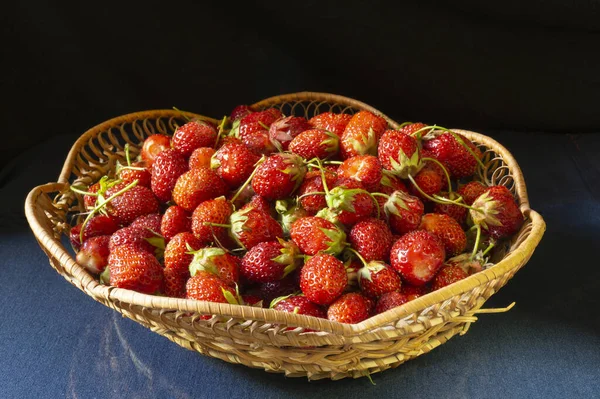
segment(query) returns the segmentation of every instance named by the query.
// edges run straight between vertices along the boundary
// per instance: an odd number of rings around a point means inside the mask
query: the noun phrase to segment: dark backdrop
[[[485,2],[462,0],[447,2],[425,0],[411,3],[351,1],[335,3],[304,1],[292,6],[285,2],[253,1],[235,5],[228,2],[126,2],[81,2],[78,6],[61,2],[28,1],[4,4],[0,19],[4,36],[1,80],[3,99],[2,135],[10,138],[0,145],[0,165],[6,163],[18,153],[51,136],[62,134],[76,135],[106,119],[134,111],[175,106],[219,118],[239,103],[250,103],[276,94],[306,90],[332,92],[363,100],[398,120],[419,120],[462,128],[561,131],[584,131],[600,127],[597,96],[600,91],[600,1],[521,1]]]

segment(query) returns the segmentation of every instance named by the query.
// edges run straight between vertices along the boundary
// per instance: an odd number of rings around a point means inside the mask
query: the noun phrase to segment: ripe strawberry
[[[317,254],[306,261],[300,272],[300,287],[305,296],[312,302],[321,305],[325,305],[330,304],[338,298],[344,290],[348,281],[346,271],[342,262],[331,255],[327,254]]]
[[[180,152],[185,158],[189,158],[196,149],[203,147],[212,147],[215,143],[217,132],[215,128],[201,120],[193,120],[177,128],[172,137],[172,147]]]
[[[235,290],[222,279],[215,274],[205,271],[199,271],[186,282],[186,298],[191,299],[211,302],[224,303],[237,303]]]
[[[180,206],[174,205],[167,208],[162,218],[160,230],[161,234],[167,241],[173,238],[177,233],[187,232],[191,230],[191,219],[188,213]]]
[[[269,131],[270,140],[277,146],[286,151],[292,140],[301,133],[311,128],[307,120],[303,117],[290,116],[279,119],[271,124]]]
[[[418,123],[414,123],[408,124],[400,128],[399,130],[404,133],[411,136],[415,137],[415,133],[420,130],[428,126],[423,123],[417,122]],[[428,132],[425,130],[420,133],[419,136],[423,136],[423,135]]]
[[[467,277],[469,276],[463,270],[463,269],[457,266],[443,266],[438,272],[434,278],[432,282],[431,290],[435,291]]]
[[[190,232],[182,232],[174,236],[166,246],[164,253],[164,264],[165,294],[170,297],[185,298],[185,286],[187,281],[190,277],[190,273],[189,266],[195,256],[188,253],[190,249],[197,250],[201,248],[201,244]]]
[[[82,223],[79,224],[71,228],[69,236],[71,244],[75,250],[79,250],[82,243],[92,237],[104,235],[110,235],[119,229],[118,220],[112,216],[98,215],[91,218],[86,225],[82,237],[81,232]]]
[[[264,300],[260,297],[255,295],[249,294],[245,294],[243,295],[242,296],[243,304],[247,306],[251,306],[262,307],[263,303]]]
[[[190,157],[188,161],[188,166],[190,170],[193,169],[202,167],[207,168],[211,168],[211,160],[216,151],[212,148],[208,147],[201,147],[194,150]]]
[[[385,213],[392,231],[398,235],[402,235],[414,230],[419,226],[424,210],[424,206],[420,199],[409,195],[401,191],[396,191],[390,195],[384,206]]]
[[[363,110],[353,115],[346,127],[341,137],[340,145],[342,158],[346,159],[358,155],[364,155],[368,154],[373,155],[377,155],[377,144],[383,133],[387,127],[387,121],[383,118],[368,111]]]
[[[236,131],[235,127],[233,130],[237,137],[239,137],[245,145],[257,154],[268,154],[277,151],[276,147],[271,141],[269,135],[269,129],[272,123],[284,116],[279,110],[273,109],[269,109],[263,111],[251,113],[241,119]]]
[[[519,231],[524,221],[524,219],[519,207],[512,194],[505,186],[492,186],[473,202],[472,207],[480,209],[484,212],[480,212],[470,209],[470,213],[474,223],[482,226],[484,230],[494,239],[501,239],[511,236]]]
[[[339,137],[341,137],[349,122],[352,118],[352,115],[348,114],[338,114],[330,112],[325,112],[315,116],[308,121],[311,126],[315,129],[321,129],[326,130],[334,134]]]
[[[214,247],[207,247],[194,252],[193,259],[189,266],[189,271],[192,276],[201,271],[206,271],[214,274],[221,278],[225,283],[231,286],[235,286],[240,281],[240,275],[241,259],[228,253],[223,249]]]
[[[332,133],[324,130],[314,129],[304,131],[295,137],[289,144],[289,151],[302,157],[308,160],[310,159],[317,158],[324,159],[337,153],[339,148],[339,137]]]
[[[131,183],[136,180],[138,180],[138,186],[143,186],[149,188],[151,187],[151,174],[148,168],[146,168],[146,162],[135,162],[131,164],[132,168],[126,167],[121,168],[119,172],[119,176],[122,181],[127,184]]]
[[[488,187],[482,183],[478,181],[472,181],[468,183],[460,186],[457,190],[457,194],[461,196],[467,205],[472,205],[474,201],[488,189]]]
[[[145,251],[150,253],[154,253],[154,246],[147,240],[155,236],[150,230],[139,228],[129,226],[121,229],[112,234],[110,239],[109,248],[112,253],[118,246],[129,245],[134,246],[140,250]]]
[[[91,273],[96,275],[102,273],[108,264],[108,258],[110,253],[109,246],[110,236],[105,235],[88,238],[83,244],[76,256],[77,263],[82,266]]]
[[[434,205],[433,212],[439,214],[445,214],[451,217],[457,221],[461,226],[465,224],[466,220],[467,212],[467,208],[458,205],[448,204],[435,203]],[[442,192],[438,196],[449,199],[454,200],[458,198],[455,192],[450,195],[446,192]]]
[[[152,294],[162,289],[163,285],[163,270],[159,262],[153,254],[139,249],[137,245],[122,245],[110,251],[109,261],[110,284],[115,287],[133,290],[141,293]]]
[[[397,273],[386,264],[384,262],[376,261],[371,261],[358,271],[358,280],[361,290],[364,295],[372,298],[376,298],[388,292],[396,291],[400,291],[401,285],[401,280]]]
[[[440,193],[444,186],[446,180],[445,176],[440,174],[434,167],[424,166],[414,177],[416,184],[425,194],[432,196]],[[428,200],[416,187],[412,186],[411,189],[411,193],[425,201]]]
[[[362,220],[367,218],[376,213],[375,203],[372,198],[366,191],[361,183],[357,181],[349,179],[338,179],[334,185],[335,186],[326,197],[328,208],[319,212],[316,216],[325,217],[329,220],[335,221],[347,226],[351,226]]]
[[[276,310],[298,314],[322,318],[326,318],[326,312],[322,307],[310,301],[306,296],[295,295],[294,296],[275,298],[271,304],[270,307]]]
[[[136,219],[131,223],[130,227],[146,229],[158,235],[159,235],[161,231],[161,227],[162,215],[158,213],[153,213],[155,214],[150,214],[141,216]]]
[[[415,175],[420,166],[420,154],[417,141],[412,137],[398,130],[385,130],[378,145],[378,157],[383,167],[392,173],[402,178],[406,178],[410,175]]]
[[[85,208],[89,210],[95,207],[97,199],[97,196],[89,195],[84,195],[83,199]],[[101,186],[100,182],[96,182],[88,187],[87,192],[92,193],[96,193],[100,190]]]
[[[108,213],[112,216],[117,218],[123,225],[127,225],[131,223],[140,216],[156,213],[159,211],[159,203],[151,190],[146,187],[140,186],[136,186],[111,200],[108,206]]]
[[[227,191],[227,187],[221,178],[212,170],[208,168],[196,168],[184,173],[178,178],[173,190],[172,197],[174,202],[189,212],[193,212],[200,203],[212,199],[225,195]]]
[[[237,105],[233,110],[230,115],[229,119],[232,121],[240,120],[241,119],[247,115],[253,112],[255,112],[247,105]]]
[[[445,257],[445,252],[443,243],[434,234],[421,230],[407,233],[395,242],[392,247],[390,254],[391,265],[393,269],[400,274],[403,280],[413,285],[420,286],[428,282],[432,279],[443,264]]]
[[[363,296],[358,293],[346,293],[330,305],[327,311],[327,318],[332,321],[350,324],[356,324],[361,322],[369,317],[369,305]]]
[[[152,167],[155,159],[161,152],[170,148],[171,144],[171,139],[169,136],[160,134],[153,134],[146,138],[143,144],[141,152],[141,157],[143,161],[145,161],[148,168]]]
[[[402,180],[392,174],[388,173],[382,173],[382,177],[381,177],[379,189],[378,191],[385,194],[390,195],[395,191],[402,191],[408,194],[408,189]]]
[[[172,192],[176,184],[178,178],[188,170],[187,162],[180,152],[174,149],[166,149],[157,155],[153,163],[151,185],[152,191],[161,202],[167,202],[171,200],[172,196]]]
[[[378,299],[377,304],[375,309],[375,313],[378,314],[382,313],[386,311],[402,305],[406,303],[410,300],[408,296],[402,293],[396,291],[392,291],[384,294]]]
[[[251,151],[247,146],[242,143],[231,141],[224,144],[215,154],[211,162],[211,168],[216,170],[217,174],[224,180],[229,187],[233,189],[238,187],[244,183],[249,177],[253,171],[260,157]]]
[[[300,203],[303,209],[313,216],[315,214],[319,211],[327,207],[326,199],[324,195],[316,194],[304,196],[309,193],[314,192],[324,192],[323,180],[320,171],[310,170],[306,175],[298,191],[299,195],[304,197],[300,198]],[[327,186],[331,188],[337,179],[337,174],[326,169],[324,173]]]
[[[470,253],[465,253],[451,258],[446,261],[445,266],[459,267],[468,275],[476,273],[483,270],[483,264],[486,262],[481,257],[476,255],[473,260]]]
[[[252,180],[252,187],[257,194],[267,199],[272,201],[289,197],[293,192],[301,183],[306,172],[306,168],[302,159],[299,155],[284,153],[279,153],[270,156],[262,163],[258,166],[255,174]]]
[[[302,252],[308,255],[315,255],[320,252],[336,255],[342,251],[346,244],[346,234],[333,223],[320,217],[309,216],[298,219],[292,224],[290,234],[292,239]]]
[[[419,228],[430,232],[436,235],[444,244],[446,255],[450,257],[460,254],[465,250],[467,241],[465,232],[462,229],[458,222],[449,216],[444,214],[429,213],[423,216]]]
[[[337,171],[339,178],[346,178],[360,182],[367,191],[374,192],[378,191],[382,177],[382,165],[377,157],[369,155],[359,155],[347,159],[340,165]]]
[[[242,259],[241,268],[241,273],[248,281],[264,283],[279,280],[283,278],[296,269],[298,261],[296,257],[299,253],[298,247],[294,244],[280,239],[279,241],[262,242],[253,247],[246,253]]]
[[[349,236],[349,240],[353,248],[368,262],[374,260],[386,260],[389,255],[389,251],[392,245],[392,234],[389,227],[384,221],[374,218],[370,218],[359,222],[351,229]]]
[[[206,201],[199,204],[193,213],[191,227],[194,234],[204,246],[212,243],[216,243],[217,240],[223,244],[228,232],[228,228],[224,227],[207,224],[208,223],[221,224],[221,225],[229,223],[229,219],[233,211],[232,204],[223,197],[220,197],[215,199]]]
[[[250,207],[246,209],[237,211],[232,214],[230,218],[231,225],[231,229],[230,233],[233,237],[240,245],[248,250],[262,242],[277,240],[277,238],[283,236],[283,231],[281,225],[269,215],[256,209]]]
[[[440,161],[448,170],[452,177],[460,178],[472,176],[475,172],[477,167],[477,161],[461,143],[455,137],[459,137],[461,141],[473,151],[480,160],[482,155],[480,150],[464,136],[453,133],[446,132],[435,138],[424,142],[422,147],[432,153],[433,157]]]
[[[408,284],[402,284],[401,292],[405,295],[411,300],[419,297],[425,295],[431,291],[430,284],[426,284],[421,286],[416,286]]]

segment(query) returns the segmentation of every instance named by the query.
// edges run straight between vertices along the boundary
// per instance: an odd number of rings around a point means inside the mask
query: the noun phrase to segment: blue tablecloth
[[[33,186],[55,180],[75,136],[62,136],[40,144],[21,155],[0,172],[0,263],[2,300],[0,304],[0,398],[117,397],[172,398],[215,397],[305,397],[310,396],[356,398],[370,396],[402,398],[409,397],[487,398],[510,397],[600,397],[600,271],[597,253],[600,241],[600,134],[574,135],[556,135],[535,133],[487,132],[508,147],[520,163],[527,181],[532,207],[543,215],[548,225],[547,233],[529,263],[497,294],[487,302],[486,307],[503,307],[516,300],[516,307],[507,313],[481,316],[465,336],[454,338],[444,345],[395,369],[373,375],[374,387],[367,379],[311,382],[230,364],[188,351],[96,302],[68,283],[51,268],[28,228],[22,210],[26,194]]]

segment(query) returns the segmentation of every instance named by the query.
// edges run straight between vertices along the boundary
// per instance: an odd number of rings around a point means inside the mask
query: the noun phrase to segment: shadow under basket
[[[494,254],[495,265],[458,282],[354,325],[344,324],[307,316],[260,308],[154,296],[102,285],[75,261],[60,239],[82,216],[73,216],[84,211],[81,196],[69,190],[69,185],[75,183],[86,186],[113,170],[117,160],[124,161],[124,143],[129,143],[132,155],[137,157],[142,142],[148,135],[156,133],[172,134],[178,125],[185,123],[185,117],[195,117],[218,122],[213,119],[199,115],[168,110],[153,110],[125,115],[102,123],[83,134],[71,149],[57,182],[36,187],[29,193],[25,205],[26,216],[37,241],[49,258],[51,266],[69,282],[96,300],[175,342],[182,347],[229,362],[310,379],[358,377],[386,370],[430,351],[456,335],[466,333],[478,313],[500,311],[480,308],[495,293],[529,260],[545,231],[545,223],[538,213],[530,209],[524,180],[518,164],[506,148],[487,136],[463,130],[455,130],[473,141],[482,151],[485,168],[478,171],[479,179],[490,185],[504,185],[514,194],[525,217],[525,223],[517,234]],[[331,94],[304,92],[273,97],[254,104],[257,109],[278,107],[287,115],[312,116],[325,111],[353,113],[359,110],[369,110],[386,118],[391,128],[397,128],[398,124],[374,108],[355,100]],[[203,320],[201,315],[214,315],[208,320]]]

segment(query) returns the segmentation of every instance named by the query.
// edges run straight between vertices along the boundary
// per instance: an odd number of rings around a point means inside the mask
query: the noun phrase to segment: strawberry
[[[378,145],[378,157],[383,167],[393,174],[405,179],[410,175],[415,175],[421,165],[419,148],[416,139],[398,130],[385,130]]]
[[[376,298],[388,292],[395,291],[400,291],[401,285],[401,280],[397,273],[388,265],[383,262],[377,261],[370,261],[358,271],[358,280],[361,291],[364,295],[372,298]]]
[[[414,176],[414,180],[419,189],[429,196],[432,196],[440,193],[444,186],[446,180],[445,176],[440,174],[434,167],[425,166]],[[429,200],[415,187],[411,186],[411,193],[425,201]]]
[[[222,279],[215,274],[205,271],[199,271],[186,282],[186,298],[190,299],[220,303],[229,303],[238,304],[235,290]]]
[[[201,120],[193,120],[177,128],[172,137],[172,147],[180,152],[185,158],[189,158],[196,149],[203,147],[212,147],[215,143],[217,136],[217,132],[214,127]]]
[[[121,224],[128,225],[140,216],[156,213],[159,211],[159,203],[151,190],[146,187],[140,186],[135,186],[127,191],[111,200],[108,206],[108,213],[119,220]]]
[[[465,233],[456,220],[445,214],[440,214],[431,213],[423,215],[419,228],[430,232],[436,235],[444,244],[446,255],[450,257],[460,254],[465,250],[467,238]]]
[[[347,226],[351,226],[364,219],[369,217],[376,212],[375,203],[372,198],[361,183],[357,181],[348,179],[338,179],[334,185],[335,186],[326,197],[328,208],[319,212],[317,216],[324,217],[330,220],[335,221]]]
[[[461,226],[465,224],[466,220],[467,212],[467,208],[457,205],[449,204],[435,203],[433,208],[433,212],[439,214],[445,214],[451,217],[457,221]],[[445,198],[455,201],[458,198],[456,193],[452,192],[450,195],[446,192],[442,192],[438,196]]]
[[[146,229],[133,227],[126,227],[117,231],[111,235],[109,246],[110,251],[113,252],[117,247],[125,245],[135,246],[139,250],[154,253],[154,246],[147,240],[155,236],[152,232]]]
[[[188,170],[187,162],[180,152],[174,149],[166,149],[158,154],[153,162],[151,184],[152,191],[161,202],[167,202],[171,200],[172,196],[172,192],[176,184],[178,178]]]
[[[322,307],[310,301],[307,297],[299,295],[293,295],[291,296],[275,298],[272,302],[270,307],[276,310],[298,314],[322,318],[326,318],[326,312]]]
[[[370,155],[359,155],[347,159],[340,165],[337,171],[339,177],[354,180],[362,183],[365,189],[371,192],[378,191],[382,177],[382,165],[377,157]]]
[[[309,213],[301,207],[291,201],[281,200],[276,201],[276,210],[278,214],[278,220],[281,225],[283,232],[286,237],[290,235],[291,226],[294,222],[300,218],[304,217],[309,216]]]
[[[110,235],[119,229],[119,220],[111,216],[102,215],[98,215],[91,218],[85,226],[82,236],[81,231],[82,223],[79,224],[71,228],[69,236],[71,244],[75,250],[79,250],[82,243],[92,237],[104,235]]]
[[[294,274],[290,274],[283,279],[267,283],[263,283],[258,286],[258,296],[261,297],[266,305],[270,304],[273,299],[280,297],[287,296],[299,291],[298,284],[296,281]]]
[[[324,192],[323,180],[320,171],[310,170],[306,175],[299,189],[298,194],[301,196],[300,201],[302,208],[312,215],[316,214],[318,211],[327,207],[326,199],[324,195],[306,195],[312,192]],[[328,170],[325,170],[325,181],[328,187],[332,187],[337,179],[337,174]]]
[[[106,235],[90,237],[84,242],[76,256],[77,263],[85,268],[89,272],[96,275],[102,273],[108,264],[108,259],[110,252],[109,248],[110,236]]]
[[[460,186],[457,190],[457,194],[461,196],[467,205],[472,205],[474,201],[488,189],[488,187],[482,183],[478,181],[472,181],[468,183]]]
[[[84,207],[89,210],[95,207],[97,199],[97,196],[91,195],[84,195],[83,199],[84,203]],[[96,182],[88,187],[87,192],[92,193],[96,193],[100,190],[101,186],[101,182]]]
[[[254,195],[241,209],[243,210],[251,207],[255,209],[270,215],[274,217],[274,214],[270,203],[265,198],[258,195]]]
[[[431,290],[435,291],[467,277],[469,276],[463,269],[457,266],[443,266],[438,272],[432,281]]]
[[[241,119],[247,115],[253,112],[255,112],[247,105],[239,105],[235,107],[231,113],[229,118],[231,121],[235,121]]]
[[[403,284],[401,290],[401,292],[405,295],[411,300],[419,297],[425,295],[431,291],[430,286],[430,284],[426,284],[421,286],[416,286],[409,284]]]
[[[331,222],[319,217],[308,216],[298,219],[292,224],[290,234],[292,239],[302,252],[308,255],[315,255],[320,252],[336,255],[342,251],[346,244],[346,236],[344,232]]]
[[[281,239],[278,241],[262,242],[253,247],[246,253],[242,259],[241,268],[241,273],[248,281],[264,283],[279,280],[283,278],[296,269],[298,263],[296,257],[299,253],[298,247],[294,244]]]
[[[315,129],[319,129],[326,130],[334,134],[339,137],[341,137],[349,122],[352,118],[352,115],[348,114],[338,114],[330,112],[325,112],[315,116],[308,121],[311,126]]]
[[[451,175],[456,178],[462,178],[471,176],[475,173],[477,166],[477,162],[482,156],[481,151],[465,137],[455,133],[446,132],[432,139],[423,142],[423,148],[430,152],[434,158],[440,161],[447,169]],[[472,152],[476,155],[477,159],[464,147],[469,147]],[[462,145],[459,140],[463,143]]]
[[[382,117],[374,114],[369,111],[362,110],[353,115],[343,132],[340,144],[342,158],[345,159],[358,155],[364,155],[368,154],[373,155],[377,155],[377,144],[383,133],[387,127],[387,121]]]
[[[332,321],[350,324],[356,324],[361,322],[369,317],[369,305],[363,296],[358,293],[346,293],[330,305],[327,311],[327,318]]]
[[[385,213],[392,231],[397,234],[402,235],[414,230],[419,226],[424,210],[424,206],[421,200],[402,191],[396,191],[390,195],[384,206]]]
[[[392,291],[384,294],[378,299],[375,311],[376,314],[384,313],[386,311],[402,305],[406,303],[410,300],[408,296],[402,293],[396,291]]]
[[[295,137],[289,144],[289,151],[302,157],[308,160],[310,159],[317,158],[323,159],[336,154],[338,152],[339,144],[339,137],[332,133],[325,130],[314,129],[304,131]]]
[[[131,167],[122,167],[118,173],[120,178],[123,182],[127,184],[131,183],[136,180],[138,181],[138,186],[143,186],[149,188],[151,187],[151,174],[148,168],[146,168],[146,162],[135,162],[131,164]]]
[[[239,282],[241,262],[240,258],[230,254],[221,248],[211,247],[205,247],[194,252],[193,259],[189,266],[189,270],[192,277],[200,271],[207,271],[219,276],[227,285],[234,286]]]
[[[428,126],[423,123],[418,122],[416,123],[410,123],[401,127],[399,130],[404,133],[408,135],[412,136],[416,138],[415,133],[420,130]],[[426,129],[425,131],[423,131],[418,135],[422,136],[426,133]]]
[[[163,237],[167,240],[172,239],[177,233],[187,232],[191,230],[191,219],[188,213],[181,206],[174,205],[167,208],[162,218],[160,231]]]
[[[170,148],[171,146],[171,139],[169,136],[160,134],[154,134],[147,137],[144,142],[142,146],[141,153],[141,158],[146,164],[148,168],[152,167],[155,159],[161,152]]]
[[[252,189],[259,195],[267,199],[272,201],[289,197],[293,192],[301,183],[306,172],[306,168],[302,158],[295,154],[279,153],[270,156],[258,166],[255,174],[252,180]]]
[[[500,239],[509,237],[518,232],[524,222],[524,219],[519,207],[512,194],[505,186],[493,186],[488,189],[473,202],[472,207],[483,210],[480,212],[472,209],[469,211],[474,224],[479,225],[494,239]]]
[[[216,151],[212,148],[208,147],[201,147],[194,150],[190,156],[188,163],[189,170],[202,167],[209,168],[211,167],[211,160]]]
[[[389,255],[389,251],[392,245],[392,234],[389,227],[384,221],[374,218],[370,218],[359,222],[351,229],[349,236],[349,240],[353,248],[368,262],[374,260],[386,260]]]
[[[146,229],[152,232],[157,235],[159,235],[161,231],[161,227],[162,215],[158,213],[153,213],[155,214],[150,214],[138,217],[130,225],[130,227]]]
[[[287,150],[290,143],[294,138],[303,132],[311,128],[307,120],[303,117],[290,116],[281,118],[271,124],[269,131],[269,135],[270,139],[275,145],[283,150]]]
[[[172,197],[174,202],[189,212],[193,212],[200,203],[218,197],[223,196],[227,193],[227,188],[224,182],[212,169],[205,168],[198,168],[187,171],[178,178],[173,190]]]
[[[238,187],[244,183],[249,177],[255,168],[255,164],[259,161],[260,157],[251,151],[247,146],[242,143],[233,141],[230,141],[226,143],[216,152],[211,161],[211,168],[216,170],[217,174],[222,178],[229,187],[233,189]]]
[[[250,113],[241,119],[237,128],[234,127],[232,130],[235,135],[240,138],[245,145],[257,154],[268,154],[277,151],[276,147],[271,141],[269,135],[269,129],[272,123],[284,116],[281,112],[275,109],[268,109],[263,111]]]
[[[446,255],[443,244],[436,235],[426,231],[420,230],[407,233],[395,242],[392,247],[390,254],[391,267],[402,276],[403,280],[413,285],[420,286],[428,282],[432,279],[443,264]]]
[[[249,294],[245,294],[243,295],[242,296],[243,304],[249,306],[251,306],[262,307],[263,303],[263,299],[260,297],[255,295]]]
[[[163,285],[163,270],[155,256],[151,253],[141,250],[136,245],[128,244],[112,249],[109,258],[110,285],[115,287],[133,290],[141,293],[152,294],[162,289]]]
[[[233,211],[232,204],[223,197],[220,197],[215,199],[206,201],[199,204],[192,215],[192,222],[191,227],[194,234],[201,243],[205,245],[218,241],[222,243],[226,237],[229,230],[225,227],[208,224],[208,223],[223,225],[229,223],[229,219]]]
[[[166,246],[164,253],[164,263],[165,295],[172,297],[185,298],[185,285],[190,276],[189,266],[195,256],[188,253],[190,250],[197,250],[201,248],[201,244],[190,232],[183,232],[174,235]]]
[[[326,305],[330,304],[340,296],[346,287],[348,280],[344,265],[341,261],[329,254],[317,254],[306,261],[300,272],[300,287],[305,296],[312,302],[321,305]]]
[[[477,255],[471,260],[471,254],[465,253],[451,258],[446,261],[445,266],[459,267],[468,275],[476,273],[483,270],[483,265],[485,262],[482,257]]]
[[[271,241],[283,236],[283,231],[281,225],[269,215],[256,209],[250,207],[246,209],[237,211],[232,214],[230,218],[231,226],[230,234],[240,245],[248,250],[262,242]]]

